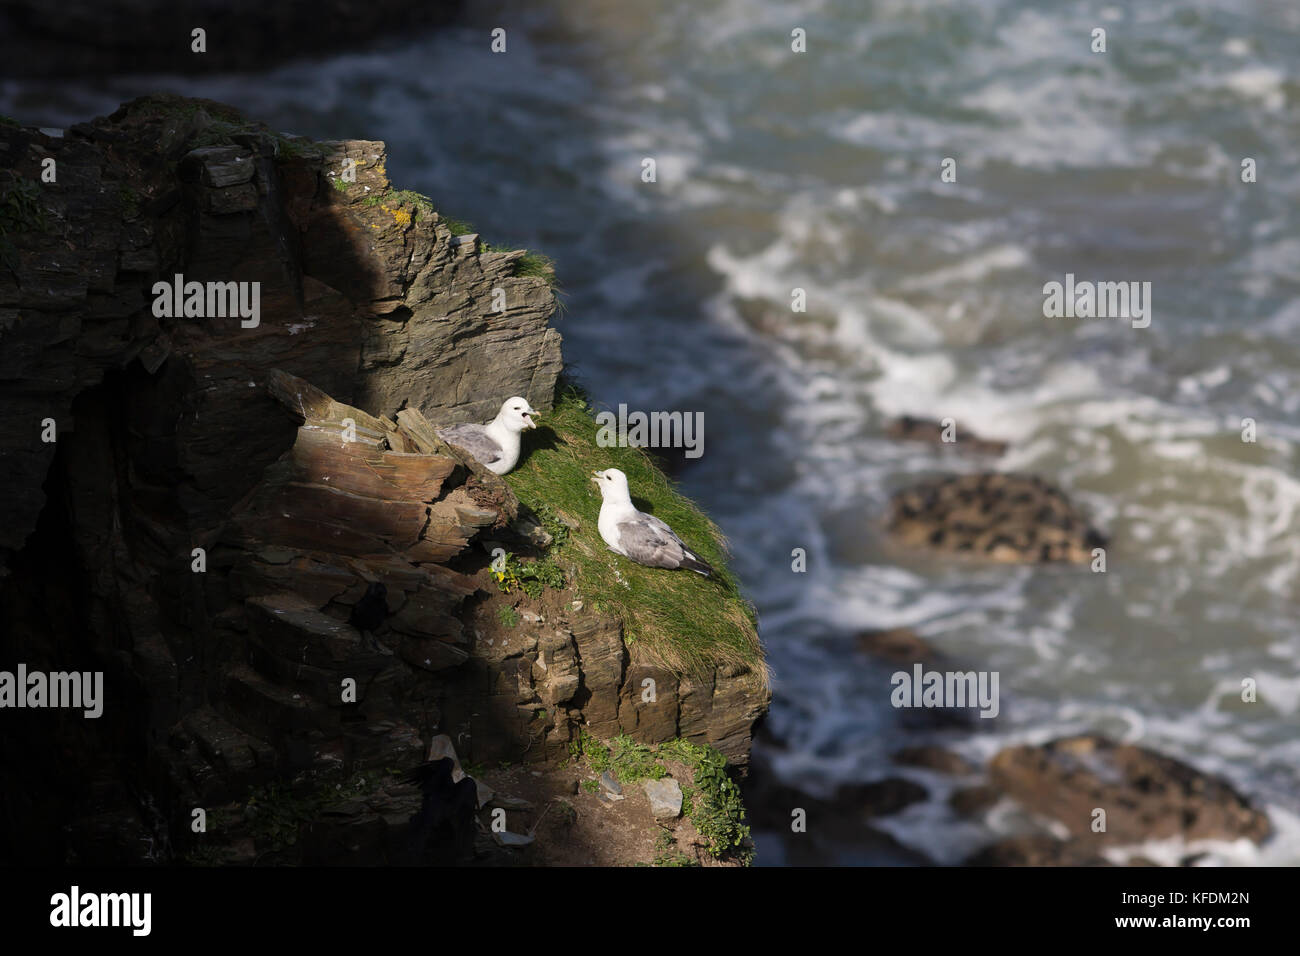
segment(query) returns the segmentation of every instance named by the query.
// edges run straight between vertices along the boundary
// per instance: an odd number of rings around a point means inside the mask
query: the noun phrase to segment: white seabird
[[[603,498],[598,523],[599,532],[611,550],[639,564],[666,569],[686,568],[708,577],[713,569],[688,548],[666,523],[656,517],[637,510],[632,503],[626,475],[619,469],[611,468],[593,473],[593,480],[599,485]]]
[[[443,440],[464,450],[495,474],[504,475],[514,468],[520,456],[522,430],[537,427],[531,416],[538,414],[525,398],[513,397],[506,400],[494,420],[486,425],[466,423],[437,428],[436,432]]]

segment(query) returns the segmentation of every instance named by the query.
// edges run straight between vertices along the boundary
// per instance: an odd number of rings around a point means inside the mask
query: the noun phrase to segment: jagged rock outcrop
[[[76,818],[66,853],[84,861],[119,862],[166,855],[166,834],[189,834],[190,810],[233,801],[270,782],[385,771],[420,761],[432,736],[446,733],[471,761],[559,761],[581,728],[602,737],[624,732],[650,743],[678,736],[713,744],[741,765],[768,696],[758,676],[724,667],[684,677],[641,666],[624,643],[620,621],[562,600],[508,630],[483,604],[492,586],[482,537],[533,543],[510,486],[435,438],[431,422],[489,419],[507,394],[550,408],[562,362],[553,291],[544,275],[519,274],[524,252],[490,250],[473,236],[455,235],[422,197],[394,191],[385,177],[382,142],[315,143],[284,138],[215,103],[154,96],[56,136],[0,125],[0,186],[6,190],[6,265],[0,268],[0,456],[7,493],[0,507],[4,653],[60,667],[71,652],[110,669],[110,719],[67,744],[79,760],[93,752],[109,796],[92,806],[58,808]],[[389,834],[366,843],[388,860],[392,831],[418,796],[388,780],[329,810],[335,833]],[[259,322],[236,313],[171,316],[155,306],[154,283],[259,282]],[[261,860],[268,816],[222,810],[223,861]],[[372,581],[386,584],[387,618],[365,635],[346,621]],[[0,743],[5,763],[47,760],[35,743]],[[19,789],[0,788],[6,818],[29,810]],[[657,701],[642,702],[640,679],[658,680]],[[335,859],[318,840],[296,858]],[[56,161],[57,182],[39,184],[45,158]],[[158,803],[148,820],[137,811],[145,791]],[[53,419],[58,440],[41,442],[44,420]]]
[[[299,376],[338,399],[389,416],[408,403],[434,422],[489,419],[505,394],[521,394],[538,408],[549,408],[561,363],[559,334],[548,326],[555,296],[544,278],[513,275],[524,252],[494,252],[454,235],[426,204],[392,190],[385,176],[382,142],[314,143],[286,140],[215,103],[151,96],[58,137],[0,125],[0,167],[13,171],[0,187],[24,219],[5,224],[10,252],[0,274],[0,380],[8,412],[0,421],[1,475],[9,492],[0,506],[0,567],[30,534],[44,501],[40,490],[57,445],[41,441],[42,422],[50,418],[61,432],[75,429],[71,402],[113,369],[129,369],[133,360],[151,377],[138,411],[155,418],[145,440],[157,450],[169,444],[178,460],[151,463],[184,474],[191,491],[184,502],[199,535],[211,530],[287,443],[289,422],[266,413],[269,400],[259,386],[274,367]],[[152,308],[155,281],[259,282],[261,322],[242,329],[240,317],[159,319]],[[57,182],[41,184],[42,162],[54,160]],[[496,289],[504,295],[505,312],[492,312]]]

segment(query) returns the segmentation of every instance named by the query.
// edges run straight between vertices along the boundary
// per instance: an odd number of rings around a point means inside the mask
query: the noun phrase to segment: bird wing
[[[465,423],[437,429],[437,434],[444,440],[469,452],[476,460],[485,465],[491,465],[501,460],[504,456],[504,449],[487,434],[484,426],[470,423]]]
[[[653,567],[676,569],[681,565],[684,553],[682,542],[664,522],[650,515],[638,513],[637,517],[618,524],[619,544],[626,556],[637,563]]]

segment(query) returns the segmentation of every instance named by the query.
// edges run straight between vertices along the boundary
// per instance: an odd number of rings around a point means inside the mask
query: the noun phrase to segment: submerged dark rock
[[[869,782],[843,785],[835,791],[833,802],[845,812],[864,814],[869,817],[888,816],[899,812],[911,805],[926,800],[929,794],[925,787],[905,778],[891,777]]]
[[[886,430],[887,436],[893,439],[925,442],[941,447],[954,447],[961,451],[976,454],[995,456],[1003,454],[1008,446],[1008,442],[981,438],[963,428],[953,425],[950,433],[942,422],[917,418],[909,415],[904,415],[890,422]],[[949,442],[944,440],[945,434],[951,434],[953,440]]]
[[[1145,748],[1115,742],[1094,734],[1056,740],[1041,746],[1023,746],[1004,749],[989,764],[991,783],[1035,813],[1060,822],[1074,835],[1095,841],[1099,845],[1134,844],[1176,836],[1185,840],[1245,838],[1258,843],[1272,832],[1267,816],[1225,780],[1206,774],[1183,762]],[[1093,831],[1096,809],[1105,810],[1105,831]]]
[[[1107,540],[1059,488],[1036,476],[984,472],[928,480],[897,492],[891,500],[887,522],[888,532],[901,544],[983,561],[1022,563],[1088,563],[1094,559],[1093,549],[1106,547]]]
[[[910,628],[894,628],[879,630],[869,630],[858,633],[855,646],[862,652],[887,663],[910,666],[918,662],[930,666],[939,664],[944,658],[927,641]]]
[[[956,790],[949,796],[948,805],[958,817],[971,818],[978,817],[997,803],[1002,796],[996,788],[985,785],[977,785]]]
[[[891,760],[898,765],[918,767],[935,771],[947,775],[960,776],[972,773],[976,770],[975,766],[959,754],[936,746],[913,746],[903,748],[891,754]]]
[[[1021,835],[1002,839],[970,856],[963,865],[974,867],[1043,866],[1112,866],[1099,852],[1099,845],[1095,843],[1089,844],[1086,839],[1063,841],[1047,835]]]

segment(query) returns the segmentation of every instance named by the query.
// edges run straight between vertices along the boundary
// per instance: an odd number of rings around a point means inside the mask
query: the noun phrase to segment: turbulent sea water
[[[387,140],[394,183],[421,191],[494,243],[535,247],[555,258],[568,309],[559,321],[568,358],[600,404],[706,413],[704,455],[682,481],[730,536],[739,573],[758,609],[775,676],[769,757],[781,775],[814,792],[900,773],[887,759],[899,746],[933,740],[981,761],[1008,744],[1094,730],[1163,751],[1228,778],[1267,807],[1277,834],[1268,845],[1143,846],[1142,853],[1166,863],[1203,850],[1202,863],[1300,864],[1300,102],[1300,6],[1286,0],[1122,4],[868,0],[570,0],[562,4],[476,4],[460,27],[388,42],[383,48],[232,77],[115,77],[92,83],[0,83],[0,111],[36,125],[60,126],[111,111],[125,97],[163,89],[226,101],[289,133]],[[877,523],[891,489],[927,471],[975,469],[980,461],[884,438],[884,423],[901,413],[954,418],[981,435],[1012,443],[995,468],[1036,472],[1064,484],[1112,536],[1107,571],[961,566],[903,557],[882,546]],[[854,652],[855,630],[909,625],[956,662],[1001,674],[1001,714],[971,730],[900,731],[887,673]],[[899,840],[947,864],[1018,824],[1000,810],[983,823],[960,822],[944,808],[945,782],[916,771],[936,797],[880,824]],[[1152,323],[1044,318],[1043,284],[1069,274],[1091,281],[1150,281]],[[758,863],[788,858],[779,838],[760,834]],[[490,29],[507,28],[507,54],[489,52]],[[1242,678],[1258,681],[1258,702],[1240,701]],[[792,549],[807,549],[808,572],[791,572]],[[1107,53],[1090,52],[1093,28],[1107,30]],[[807,53],[791,52],[793,28],[807,30]],[[657,160],[657,183],[641,182],[643,158]],[[1240,182],[1244,157],[1256,160],[1257,183]],[[792,289],[807,290],[807,312],[791,312]],[[945,157],[956,159],[957,182],[939,181]],[[1241,441],[1242,419],[1257,422],[1258,442]],[[840,861],[870,860],[846,846]]]

